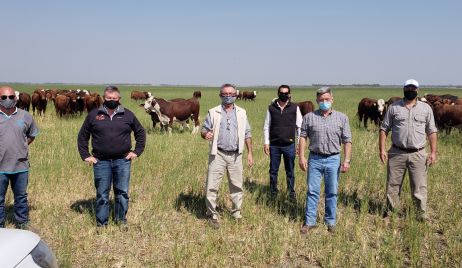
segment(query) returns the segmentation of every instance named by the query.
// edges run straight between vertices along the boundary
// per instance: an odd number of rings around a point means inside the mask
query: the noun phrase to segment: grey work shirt
[[[27,112],[21,109],[17,109],[9,116],[0,111],[0,174],[11,174],[28,171],[29,167],[28,156],[28,138],[32,138],[37,136],[39,131],[31,115]]]
[[[316,153],[325,154],[330,154],[339,153],[341,149],[341,144],[350,143],[352,142],[352,137],[348,117],[343,113],[333,110],[328,116],[324,117],[319,109],[315,111],[307,114],[303,118],[300,137],[309,138],[309,150]]]
[[[426,103],[419,101],[413,106],[410,109],[406,108],[404,101],[400,100],[393,103],[388,109],[380,129],[387,133],[391,130],[392,131],[391,140],[394,145],[402,148],[411,149],[419,149],[425,147],[426,143],[426,137],[431,134],[437,132],[437,129],[435,124],[434,117],[431,107]]]
[[[221,105],[222,109],[220,125],[220,128],[217,140],[217,147],[222,150],[229,151],[238,151],[238,126],[237,121],[236,110],[234,106],[232,111],[228,112]],[[202,128],[202,132],[207,132],[213,130],[212,122],[210,116],[211,115],[207,115]],[[251,136],[251,131],[250,126],[248,120],[246,120],[245,139],[250,138]]]

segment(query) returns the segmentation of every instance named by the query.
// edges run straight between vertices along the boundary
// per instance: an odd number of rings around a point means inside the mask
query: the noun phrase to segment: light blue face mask
[[[320,102],[319,104],[319,108],[324,111],[326,111],[330,109],[332,105],[332,103],[328,101],[323,101],[325,102]]]

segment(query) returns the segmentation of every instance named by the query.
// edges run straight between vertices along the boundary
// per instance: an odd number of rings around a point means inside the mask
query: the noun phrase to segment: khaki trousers
[[[227,172],[228,176],[229,189],[233,206],[231,211],[234,218],[241,218],[240,212],[243,199],[243,177],[242,154],[234,153],[226,153],[218,150],[217,155],[209,155],[208,172],[206,190],[206,201],[207,215],[215,219],[218,219],[218,214],[216,210],[216,200],[218,196],[218,191],[220,184],[225,172]]]
[[[386,188],[387,204],[390,209],[398,209],[400,205],[399,199],[406,170],[410,171],[409,172],[410,183],[413,201],[416,208],[417,208],[421,214],[426,212],[427,195],[427,175],[426,166],[427,154],[424,149],[413,153],[408,153],[392,146],[388,152],[387,175],[387,190]]]

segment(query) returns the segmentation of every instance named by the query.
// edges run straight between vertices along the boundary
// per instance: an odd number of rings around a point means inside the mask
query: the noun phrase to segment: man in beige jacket
[[[234,85],[230,84],[223,84],[220,89],[221,105],[215,107],[209,110],[201,131],[201,136],[210,142],[210,148],[208,166],[208,172],[206,188],[206,206],[210,226],[215,229],[219,229],[219,216],[216,210],[216,201],[221,180],[226,172],[228,173],[228,179],[230,192],[233,205],[231,213],[234,218],[238,219],[242,218],[241,213],[241,207],[243,199],[243,175],[242,156],[245,144],[247,148],[247,163],[250,168],[253,164],[251,131],[245,110],[234,104],[236,97],[236,89]]]

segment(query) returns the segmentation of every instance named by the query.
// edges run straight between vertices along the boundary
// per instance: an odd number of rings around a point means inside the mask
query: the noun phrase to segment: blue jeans
[[[28,171],[12,174],[0,174],[0,227],[4,227],[5,221],[5,197],[9,182],[11,182],[11,186],[14,196],[14,213],[16,224],[26,224],[29,220],[29,210],[27,197]]]
[[[324,222],[328,225],[336,225],[336,216],[337,198],[338,182],[340,167],[340,154],[329,156],[321,156],[316,154],[310,153],[308,163],[308,171],[307,180],[308,188],[306,201],[305,224],[311,226],[316,224],[317,208],[320,194],[321,178],[324,177],[325,189],[325,215]]]
[[[121,158],[122,159],[104,160],[98,160],[93,169],[94,173],[94,178],[96,190],[96,220],[98,226],[108,225],[109,209],[109,195],[111,184],[113,184],[115,204],[114,209],[114,219],[116,223],[126,223],[126,213],[127,215],[129,197],[128,195],[131,161]]]
[[[296,146],[293,144],[286,146],[276,146],[270,145],[270,171],[269,169],[270,176],[270,190],[273,195],[278,192],[277,184],[278,176],[278,172],[281,160],[281,154],[283,157],[286,174],[287,187],[290,195],[294,196],[295,194],[294,184],[295,180],[294,175],[295,148],[295,147]]]

